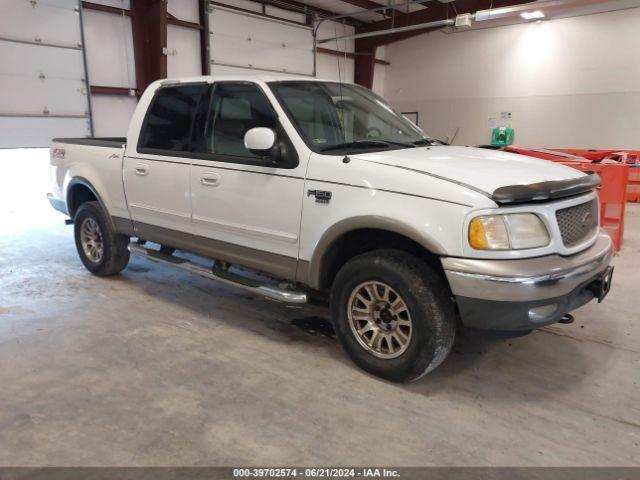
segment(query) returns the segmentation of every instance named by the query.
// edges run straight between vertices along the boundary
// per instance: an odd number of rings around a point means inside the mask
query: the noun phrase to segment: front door
[[[302,199],[304,184],[304,161],[296,161],[297,156],[269,100],[258,85],[250,82],[223,82],[214,84],[209,113],[201,143],[194,148],[198,153],[192,163],[190,179],[192,210],[192,229],[197,243],[210,249],[212,257],[264,271],[279,277],[294,279],[297,263]],[[274,163],[272,159],[260,157],[248,151],[244,145],[244,134],[253,127],[267,127],[276,131],[277,140],[293,159],[290,163]]]

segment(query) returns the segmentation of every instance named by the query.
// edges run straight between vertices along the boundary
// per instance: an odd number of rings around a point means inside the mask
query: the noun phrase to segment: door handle
[[[144,164],[138,164],[134,167],[134,171],[136,175],[144,176],[148,174],[149,169],[148,165]]]
[[[209,173],[211,174],[206,174],[201,177],[201,184],[205,186],[217,186],[219,185],[221,180],[221,176],[219,174],[215,173]]]

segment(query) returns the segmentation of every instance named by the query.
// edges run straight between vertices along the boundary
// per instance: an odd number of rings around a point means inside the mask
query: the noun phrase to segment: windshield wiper
[[[419,140],[412,142],[412,145],[417,146],[427,145],[432,146],[442,145],[446,145],[445,142],[440,141],[434,139],[424,138]]]
[[[398,146],[406,148],[412,148],[416,146],[415,144],[395,141],[385,140],[375,140],[362,140],[334,145],[323,148],[321,151],[336,150],[340,149],[353,148],[372,148],[383,147],[387,148],[391,146]]]
[[[374,140],[362,140],[358,141],[348,142],[329,146],[320,149],[320,151],[325,151],[345,149],[352,148],[376,148],[380,147],[387,148],[390,146],[390,143],[382,141]]]
[[[391,145],[395,145],[407,148],[412,148],[416,146],[412,141],[412,143],[395,141],[387,140],[381,140],[381,141]]]

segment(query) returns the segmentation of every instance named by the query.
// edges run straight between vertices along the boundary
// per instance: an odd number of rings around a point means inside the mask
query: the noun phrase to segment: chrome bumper
[[[561,296],[567,294],[588,279],[605,270],[613,256],[613,246],[610,237],[601,233],[593,245],[580,253],[566,257],[555,255],[529,259],[509,260],[489,260],[467,259],[447,257],[441,260],[452,291],[455,295],[501,301],[530,301]]]
[[[532,328],[557,321],[561,316],[594,298],[588,285],[602,276],[613,258],[613,246],[610,237],[604,233],[599,235],[595,243],[586,250],[571,256],[552,255],[538,258],[511,260],[487,260],[444,257],[442,262],[451,290],[457,300],[463,323],[479,328],[518,329]],[[546,314],[537,315],[538,308]]]

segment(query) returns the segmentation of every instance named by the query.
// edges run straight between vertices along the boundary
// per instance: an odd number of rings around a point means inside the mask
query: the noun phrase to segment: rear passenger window
[[[138,149],[148,149],[178,152],[188,152],[190,145],[192,128],[197,107],[201,98],[207,90],[207,83],[198,84],[182,85],[161,88],[157,91],[146,118],[138,145]]]

